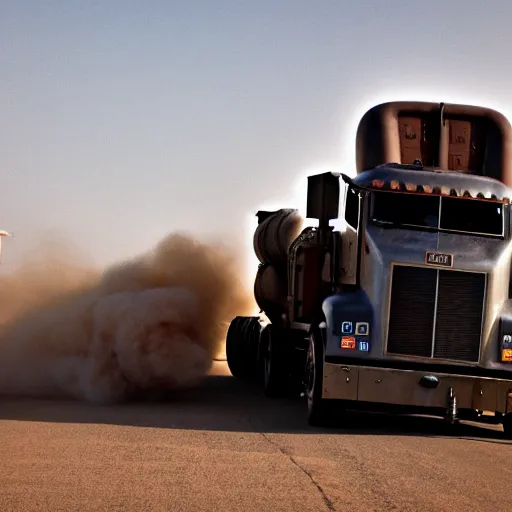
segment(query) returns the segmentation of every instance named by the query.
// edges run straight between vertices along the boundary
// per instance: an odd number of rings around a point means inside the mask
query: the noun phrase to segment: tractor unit
[[[512,344],[511,229],[510,200],[512,181],[511,126],[503,115],[493,110],[474,106],[417,102],[392,102],[375,106],[362,117],[356,135],[356,174],[352,178],[342,173],[324,173],[308,177],[306,218],[315,220],[316,226],[303,227],[304,220],[294,208],[259,213],[253,246],[260,262],[253,290],[261,311],[259,316],[233,318],[226,339],[227,362],[234,377],[261,382],[268,397],[284,396],[294,390],[306,397],[309,424],[321,425],[338,411],[357,408],[438,414],[453,422],[460,418],[476,418],[484,411],[491,411],[509,437],[512,432]]]

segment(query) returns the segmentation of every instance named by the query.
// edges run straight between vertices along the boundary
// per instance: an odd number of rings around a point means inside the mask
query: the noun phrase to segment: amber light
[[[439,187],[434,187],[431,185],[420,185],[408,182],[404,183],[393,180],[387,183],[383,180],[373,180],[371,186],[375,189],[382,189],[400,192],[404,188],[406,192],[411,193],[431,195],[437,195],[451,197],[459,197],[465,199],[476,199],[506,204],[510,204],[511,201],[509,197],[497,198],[494,194],[489,198],[485,197],[482,193],[478,193],[474,198],[469,191],[465,190],[459,194],[456,189],[451,189],[445,186]]]
[[[501,358],[502,362],[512,362],[512,349],[502,349],[502,353]]]
[[[341,348],[344,349],[355,349],[356,347],[356,342],[355,337],[351,336],[343,336],[341,340]]]

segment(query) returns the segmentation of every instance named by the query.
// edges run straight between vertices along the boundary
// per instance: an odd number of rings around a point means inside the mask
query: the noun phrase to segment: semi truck
[[[421,102],[390,102],[373,106],[360,120],[356,134],[356,172],[352,175],[329,172],[308,176],[306,215],[311,225],[293,208],[257,212],[258,224],[254,234],[254,250],[260,262],[255,278],[254,295],[261,312],[255,316],[233,318],[226,335],[226,351],[229,368],[235,378],[257,382],[269,397],[282,397],[293,392],[301,393],[307,403],[307,418],[310,425],[323,425],[339,412],[351,409],[386,410],[440,415],[453,423],[462,418],[476,418],[489,410],[509,438],[512,434],[512,348],[511,223],[512,149],[511,126],[501,112],[478,106]]]

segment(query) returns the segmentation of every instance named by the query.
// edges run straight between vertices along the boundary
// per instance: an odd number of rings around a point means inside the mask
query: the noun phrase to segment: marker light
[[[512,349],[502,349],[502,351],[501,358],[502,362],[512,362]]]
[[[352,336],[343,336],[341,340],[341,348],[344,349],[356,349],[356,341],[354,337]]]

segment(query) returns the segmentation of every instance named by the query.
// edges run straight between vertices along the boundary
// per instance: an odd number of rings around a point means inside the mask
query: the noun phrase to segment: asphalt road
[[[511,511],[509,485],[512,480],[512,443],[503,438],[500,426],[465,424],[452,431],[437,419],[364,414],[352,414],[343,424],[327,429],[308,428],[305,417],[305,404],[298,401],[275,401],[267,399],[258,391],[244,388],[220,366],[201,388],[176,396],[173,401],[133,404],[111,407],[98,407],[80,403],[48,401],[0,401],[0,511],[89,511],[93,510],[152,511],[431,511]]]

